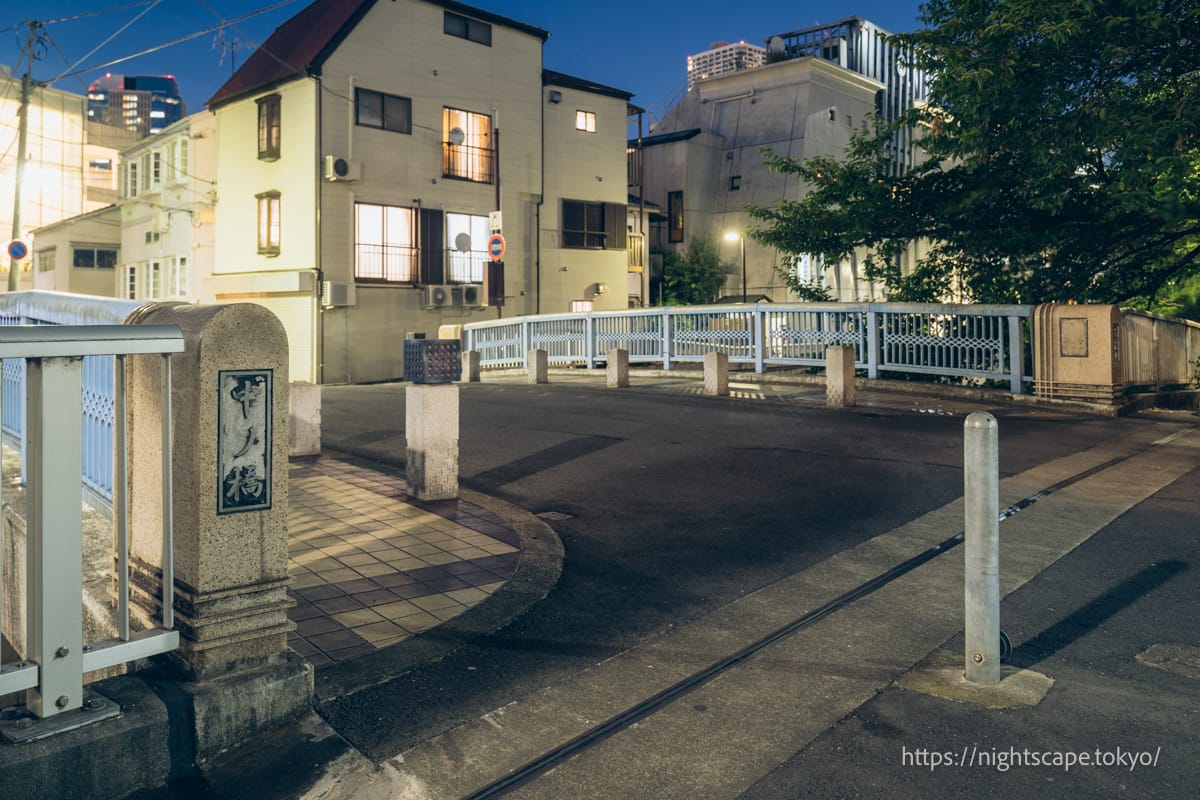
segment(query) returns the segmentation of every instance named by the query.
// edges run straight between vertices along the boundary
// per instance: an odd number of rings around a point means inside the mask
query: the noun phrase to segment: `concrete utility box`
[[[1043,397],[1081,400],[1094,402],[1115,403],[1123,396],[1124,388],[1120,340],[1121,316],[1119,308],[1113,305],[1085,305],[1045,304],[1037,307],[1033,314],[1033,337],[1035,365],[1035,393]]]

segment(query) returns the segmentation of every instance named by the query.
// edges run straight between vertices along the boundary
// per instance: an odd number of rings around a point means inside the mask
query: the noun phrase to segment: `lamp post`
[[[738,241],[740,248],[741,267],[742,277],[741,281],[742,289],[742,302],[747,304],[747,282],[746,261],[744,236],[736,232],[727,232],[724,237],[726,241]]]

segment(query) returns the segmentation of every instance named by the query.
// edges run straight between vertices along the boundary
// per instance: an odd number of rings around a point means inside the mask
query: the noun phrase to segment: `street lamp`
[[[747,304],[747,287],[746,258],[745,251],[744,236],[736,232],[727,232],[724,237],[726,241],[738,241],[740,246],[740,250],[742,277],[742,302]]]

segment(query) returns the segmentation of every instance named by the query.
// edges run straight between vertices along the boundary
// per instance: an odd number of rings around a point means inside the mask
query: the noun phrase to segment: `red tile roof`
[[[276,29],[271,35],[206,103],[210,110],[244,96],[297,77],[318,74],[324,61],[374,4],[376,0],[316,0]]]

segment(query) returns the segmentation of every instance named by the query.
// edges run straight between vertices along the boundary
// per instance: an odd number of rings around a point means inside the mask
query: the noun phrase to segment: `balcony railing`
[[[495,150],[488,148],[443,142],[443,177],[460,179],[484,183],[494,183]]]

